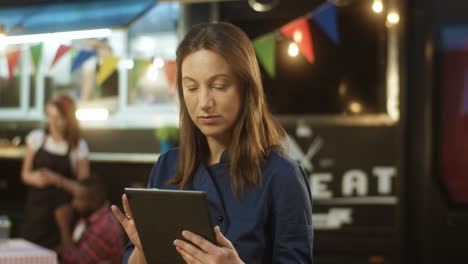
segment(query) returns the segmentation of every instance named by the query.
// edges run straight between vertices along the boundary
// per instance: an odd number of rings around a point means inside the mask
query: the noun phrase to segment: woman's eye
[[[215,89],[217,89],[221,90],[226,88],[228,86],[224,85],[214,85],[212,87]]]
[[[185,89],[191,92],[193,92],[198,88],[194,87],[188,87]]]

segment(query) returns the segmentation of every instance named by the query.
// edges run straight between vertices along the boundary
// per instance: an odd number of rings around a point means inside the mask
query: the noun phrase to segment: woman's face
[[[228,140],[234,124],[237,120],[240,110],[240,92],[237,81],[231,68],[223,57],[212,51],[203,49],[195,52],[187,56],[182,63],[182,85],[183,97],[189,114],[191,119],[194,123],[209,140],[210,138],[223,141]]]
[[[61,114],[56,106],[52,104],[48,104],[45,109],[45,110],[47,117],[47,122],[48,128],[51,133],[57,133],[61,135],[63,135],[65,130],[66,125],[66,121],[64,117]]]

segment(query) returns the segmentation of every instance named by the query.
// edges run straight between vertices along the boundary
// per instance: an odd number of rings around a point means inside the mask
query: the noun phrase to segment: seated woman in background
[[[76,186],[76,181],[86,179],[89,175],[88,146],[81,136],[78,122],[75,116],[75,104],[69,97],[61,96],[53,99],[46,105],[45,110],[47,117],[46,129],[33,130],[26,138],[27,148],[22,167],[21,178],[24,184],[29,185],[25,208],[24,220],[21,232],[22,237],[44,247],[55,249],[60,243],[60,234],[54,216],[54,211],[58,206],[71,202],[71,193]]]

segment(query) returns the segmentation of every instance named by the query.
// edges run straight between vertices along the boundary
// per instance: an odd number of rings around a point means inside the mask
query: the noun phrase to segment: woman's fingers
[[[195,264],[202,263],[199,261],[195,258],[189,254],[183,249],[179,247],[176,247],[176,249],[182,257],[186,263],[191,264]]]
[[[126,222],[128,220],[122,213],[118,207],[112,204],[111,209],[114,215],[123,227],[125,228]]]
[[[220,246],[230,248],[234,248],[232,244],[221,232],[219,226],[215,226],[214,228],[215,234],[217,241]]]
[[[214,252],[217,248],[217,246],[216,246],[207,240],[200,236],[196,234],[189,231],[183,231],[182,234],[183,237],[197,246],[204,251],[209,253]]]
[[[114,205],[113,204],[111,208],[113,213],[124,229],[127,234],[127,235],[132,242],[135,246],[136,247],[142,250],[142,248],[138,233],[136,229],[135,223],[132,217],[131,216],[131,211],[128,202],[127,198],[124,194],[122,197],[122,202],[124,206],[125,215],[117,206]]]
[[[123,193],[122,198],[123,206],[125,213],[126,217],[130,219],[134,217],[133,216],[128,202],[128,199],[125,193],[124,195]]]
[[[181,250],[186,253],[185,254],[190,256],[189,260],[193,262],[188,262],[191,263],[207,263],[207,261],[206,261],[208,257],[204,252],[195,246],[188,242],[178,239],[174,241],[174,246],[177,248],[175,249],[179,248],[179,253]]]

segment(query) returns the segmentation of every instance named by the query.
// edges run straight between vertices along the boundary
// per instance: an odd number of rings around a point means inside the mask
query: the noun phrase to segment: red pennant
[[[169,88],[169,94],[171,97],[175,95],[175,91],[176,71],[176,62],[174,61],[167,61],[166,59],[164,66],[164,71],[168,82]]]
[[[61,45],[60,45],[50,66],[49,69],[52,69],[53,67],[63,55],[65,55],[72,47],[73,46]]]
[[[7,54],[7,60],[8,64],[9,74],[8,82],[10,82],[12,81],[14,77],[14,73],[21,53],[21,50],[14,50],[16,51],[12,51]]]
[[[287,37],[292,38],[297,45],[302,54],[303,54],[310,63],[314,63],[315,59],[313,51],[312,39],[309,27],[308,21],[305,17],[301,17],[287,24],[280,29],[281,33]]]

